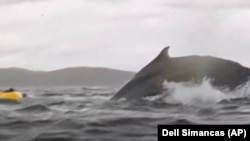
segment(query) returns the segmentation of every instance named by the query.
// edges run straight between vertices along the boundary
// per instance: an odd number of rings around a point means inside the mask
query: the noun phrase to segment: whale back
[[[159,55],[148,64],[144,67],[137,73],[135,74],[134,78],[136,77],[140,77],[146,75],[144,74],[149,74],[159,70],[161,70],[161,68],[163,68],[167,61],[170,59],[169,54],[169,48],[171,47],[167,46],[169,47],[165,47],[159,54]]]
[[[131,80],[120,89],[112,99],[118,99],[123,97],[127,99],[138,99],[143,97],[150,96],[162,93],[163,89],[163,83],[166,79],[169,82],[184,82],[191,81],[195,83],[201,83],[204,78],[208,78],[213,86],[218,87],[226,87],[230,89],[228,90],[233,90],[249,81],[250,69],[245,67],[238,63],[233,61],[215,57],[209,56],[197,56],[197,55],[178,57],[170,57],[168,53],[170,47],[166,47],[161,51],[159,55],[137,73],[135,75]]]
[[[167,63],[170,58],[169,55],[168,50],[169,52],[169,47],[165,47],[156,58],[143,68],[137,73],[135,75],[132,80],[129,81],[125,86],[120,89],[112,99],[118,99],[122,97],[124,97],[127,99],[137,99],[145,96],[154,95],[161,92],[162,88],[162,84],[164,80],[164,76],[161,75],[161,70],[163,70]]]

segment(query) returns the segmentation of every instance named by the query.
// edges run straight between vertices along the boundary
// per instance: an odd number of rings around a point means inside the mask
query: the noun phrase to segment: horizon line
[[[65,69],[76,68],[85,68],[100,69],[107,69],[120,71],[131,72],[133,73],[137,71],[129,70],[119,69],[110,67],[98,66],[70,66],[58,68],[57,69],[43,70],[33,69],[21,67],[9,66],[11,67],[0,67],[0,71],[2,69],[21,69],[29,71],[45,72],[51,72]]]

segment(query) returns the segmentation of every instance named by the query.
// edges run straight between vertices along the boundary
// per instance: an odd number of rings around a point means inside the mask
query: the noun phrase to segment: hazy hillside
[[[122,84],[129,80],[133,75],[135,73],[124,71],[104,68],[76,67],[74,68],[68,68],[52,71],[33,71],[24,69],[16,68],[0,69],[0,87],[3,86],[11,87],[20,86],[117,86]]]

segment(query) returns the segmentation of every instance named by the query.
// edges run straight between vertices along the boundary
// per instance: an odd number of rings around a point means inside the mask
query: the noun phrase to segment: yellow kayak
[[[17,91],[13,91],[9,92],[0,91],[0,99],[15,100],[19,100],[25,97],[26,96],[22,93]]]

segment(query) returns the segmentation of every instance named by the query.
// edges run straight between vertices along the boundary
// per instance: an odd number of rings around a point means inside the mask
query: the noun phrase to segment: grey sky
[[[195,54],[200,55],[211,55],[237,61],[242,64],[250,67],[250,27],[250,0],[143,0],[36,0],[0,0],[0,67],[20,67],[38,70],[49,70],[72,66],[97,66],[136,71],[146,64],[157,55],[162,48],[171,45],[170,56],[178,56]]]

